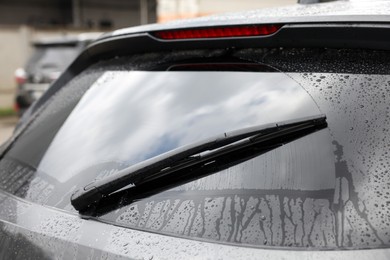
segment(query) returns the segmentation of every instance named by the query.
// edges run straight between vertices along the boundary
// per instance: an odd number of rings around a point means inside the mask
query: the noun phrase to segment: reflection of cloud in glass
[[[313,115],[320,113],[308,94],[294,81],[283,74],[277,73],[213,72],[132,72],[114,71],[105,73],[84,96],[61,128],[48,150],[38,168],[64,181],[79,171],[102,162],[113,161],[125,161],[130,165],[180,146],[227,131],[255,125],[270,123]]]

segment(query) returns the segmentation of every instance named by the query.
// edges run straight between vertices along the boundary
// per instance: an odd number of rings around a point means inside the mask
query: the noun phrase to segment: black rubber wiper
[[[227,168],[274,149],[292,141],[324,128],[327,127],[326,118],[323,114],[315,117],[303,118],[297,120],[251,127],[226,133],[175,149],[122,170],[115,174],[103,179],[94,181],[83,188],[75,191],[71,198],[71,204],[80,212],[88,210],[92,205],[96,206],[101,201],[113,196],[124,188],[130,191],[132,198],[138,198],[150,194],[162,187],[168,188],[176,184],[192,180]]]

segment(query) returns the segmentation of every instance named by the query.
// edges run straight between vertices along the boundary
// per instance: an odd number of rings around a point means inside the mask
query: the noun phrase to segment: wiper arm
[[[281,146],[292,141],[324,128],[327,127],[326,118],[324,115],[314,117],[304,118],[297,120],[265,125],[250,127],[226,133],[175,149],[122,170],[115,174],[103,179],[94,181],[83,188],[75,191],[71,198],[71,203],[78,211],[84,211],[92,205],[98,204],[100,200],[114,194],[123,188],[132,185],[130,188],[137,192],[134,194],[134,198],[150,192],[145,184],[153,183],[155,188],[156,181],[162,184],[165,182],[174,182],[193,179],[222,170]],[[146,187],[146,190],[137,189],[138,186]]]

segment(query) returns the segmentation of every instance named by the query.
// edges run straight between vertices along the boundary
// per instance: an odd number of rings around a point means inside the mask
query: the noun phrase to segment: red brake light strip
[[[188,29],[170,30],[154,32],[153,35],[158,38],[166,40],[185,39],[213,38],[234,37],[262,36],[269,35],[275,33],[283,26],[279,25],[249,25],[247,26],[232,26],[226,27],[204,28]]]

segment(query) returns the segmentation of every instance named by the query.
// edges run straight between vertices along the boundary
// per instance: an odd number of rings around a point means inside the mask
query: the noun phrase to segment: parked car
[[[390,2],[343,2],[284,7],[118,30],[104,36],[89,46],[25,114],[12,137],[0,149],[0,259],[72,259],[390,259],[390,153],[390,52]]]
[[[15,78],[17,85],[17,94],[15,100],[15,108],[20,115],[49,88],[50,84],[57,79],[60,75],[86,46],[91,42],[99,37],[102,33],[83,33],[76,36],[65,36],[50,38],[43,38],[34,42],[33,43],[33,53],[27,62],[24,68],[18,68],[15,72]]]

